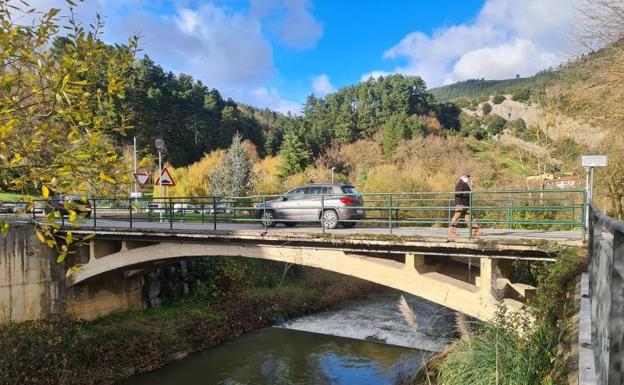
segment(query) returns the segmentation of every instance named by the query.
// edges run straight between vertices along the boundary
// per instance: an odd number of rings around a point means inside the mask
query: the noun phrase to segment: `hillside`
[[[459,98],[478,98],[501,94],[512,94],[517,91],[525,89],[534,90],[542,90],[547,86],[556,81],[556,71],[552,70],[545,70],[531,77],[496,80],[472,79],[444,86],[431,89],[430,91],[437,100],[441,102],[452,101]]]

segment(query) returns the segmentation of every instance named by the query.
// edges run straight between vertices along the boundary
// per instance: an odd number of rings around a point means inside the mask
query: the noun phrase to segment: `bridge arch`
[[[262,245],[225,243],[212,243],[208,244],[179,242],[137,243],[121,241],[121,250],[115,251],[102,240],[92,240],[90,261],[70,277],[70,284],[87,284],[90,279],[105,273],[116,270],[130,270],[160,262],[190,257],[236,256],[284,262],[326,270],[362,279],[405,292],[482,320],[492,319],[501,301],[501,280],[495,259],[480,258],[480,272],[474,285],[444,274],[434,265],[425,264],[425,255],[409,253],[405,253],[405,262],[370,256],[334,249],[281,245]],[[518,307],[522,306],[521,302],[505,299],[506,303]],[[509,281],[502,279],[503,287]]]

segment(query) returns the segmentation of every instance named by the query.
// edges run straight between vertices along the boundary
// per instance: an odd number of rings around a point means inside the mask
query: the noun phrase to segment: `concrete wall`
[[[63,268],[55,263],[55,258],[52,250],[38,240],[31,226],[11,224],[9,233],[5,236],[0,236],[0,323],[39,319],[63,310],[62,294],[64,286],[63,281]]]
[[[56,263],[56,253],[38,240],[31,225],[23,224],[12,224],[8,234],[0,237],[0,324],[10,322],[18,322],[45,318],[65,311],[80,319],[93,319],[120,310],[141,308],[141,282],[138,277],[126,279],[121,271],[110,272],[83,284],[70,287],[66,286],[64,265]],[[87,250],[78,250],[78,255],[73,259],[88,260],[88,247]]]

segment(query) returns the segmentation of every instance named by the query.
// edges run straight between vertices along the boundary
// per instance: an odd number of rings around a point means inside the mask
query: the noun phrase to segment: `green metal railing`
[[[282,201],[283,195],[259,195],[232,197],[209,196],[203,197],[133,198],[89,198],[90,211],[81,220],[82,225],[89,224],[94,228],[115,226],[136,227],[167,227],[173,230],[177,224],[205,224],[196,228],[216,230],[233,228],[231,224],[261,225],[265,231],[270,231],[266,213],[272,211],[274,222],[290,226],[300,223],[315,224],[324,232],[333,224],[324,219],[324,213],[332,211],[337,214],[338,223],[346,228],[351,226],[383,228],[391,235],[396,228],[413,227],[447,227],[455,210],[455,192],[397,192],[390,193],[334,194],[305,194],[303,199],[287,199],[292,205],[276,210],[266,204],[272,201]],[[470,204],[467,208],[470,218],[467,227],[472,227],[474,221],[481,227],[507,229],[560,230],[578,229],[585,232],[586,199],[585,190],[510,190],[506,191],[470,191]],[[355,202],[351,204],[340,203],[339,198],[353,198]],[[357,203],[361,197],[364,203]],[[33,212],[33,218],[40,214]],[[46,202],[39,202],[40,207]]]

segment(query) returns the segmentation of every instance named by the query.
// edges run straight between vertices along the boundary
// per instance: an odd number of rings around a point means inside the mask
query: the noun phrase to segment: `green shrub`
[[[502,102],[506,100],[505,96],[501,95],[495,95],[492,100],[493,103],[497,105],[502,103]]]
[[[530,89],[526,88],[524,88],[518,90],[514,92],[512,96],[512,100],[522,102],[528,102],[531,96],[531,92]]]
[[[487,102],[482,105],[482,111],[484,116],[486,116],[490,114],[492,110],[492,107],[490,103]]]

